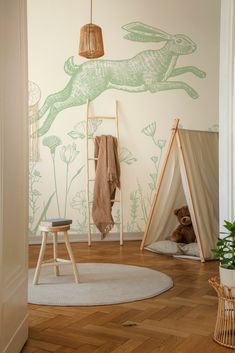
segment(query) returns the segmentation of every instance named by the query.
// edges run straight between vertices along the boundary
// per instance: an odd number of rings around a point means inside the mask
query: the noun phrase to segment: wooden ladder
[[[118,146],[118,150],[119,162],[120,160],[120,154],[119,131],[118,107],[118,101],[115,102],[116,110],[116,116],[90,116],[89,111],[89,106],[90,102],[87,101],[86,124],[85,134],[86,138],[86,191],[88,222],[88,245],[91,246],[91,226],[94,225],[94,222],[91,222],[91,211],[90,206],[94,203],[90,199],[90,183],[95,182],[94,178],[91,179],[89,171],[90,163],[88,162],[98,160],[98,158],[90,157],[89,154],[89,140],[95,140],[95,136],[89,136],[89,121],[94,120],[113,120],[116,125],[116,135]],[[119,195],[119,199],[111,200],[111,202],[119,203],[120,217],[120,222],[114,222],[115,225],[119,224],[120,241],[120,245],[123,245],[123,220],[122,197],[122,192],[120,186]]]

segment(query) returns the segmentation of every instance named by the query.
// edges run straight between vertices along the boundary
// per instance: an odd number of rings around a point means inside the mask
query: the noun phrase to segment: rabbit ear
[[[133,22],[123,26],[122,28],[129,32],[124,38],[135,41],[152,42],[157,42],[171,40],[172,36],[163,31],[151,26],[149,26],[143,23],[139,22]]]
[[[144,34],[128,33],[128,34],[124,36],[124,38],[132,41],[145,42],[159,42],[167,40],[154,36]]]

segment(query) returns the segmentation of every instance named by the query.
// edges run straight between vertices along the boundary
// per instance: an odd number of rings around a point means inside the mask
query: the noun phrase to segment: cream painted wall
[[[126,32],[122,26],[131,22],[139,21],[171,34],[186,34],[197,46],[196,52],[179,57],[175,67],[194,66],[207,73],[205,79],[188,72],[167,80],[186,82],[198,92],[199,98],[194,99],[181,89],[174,89],[153,93],[149,92],[135,93],[112,89],[105,91],[92,102],[92,112],[98,115],[113,114],[115,98],[119,101],[120,113],[120,131],[123,161],[122,166],[122,177],[124,200],[124,230],[130,232],[143,231],[152,193],[151,189],[158,173],[161,160],[174,118],[179,117],[184,128],[205,130],[218,128],[218,91],[220,0],[148,0],[144,1],[93,0],[94,22],[102,26],[105,46],[105,55],[101,60],[117,60],[128,59],[147,49],[155,50],[163,47],[166,42],[151,43],[132,41],[124,39]],[[47,96],[65,88],[70,78],[64,71],[64,62],[73,55],[75,64],[79,65],[87,61],[77,55],[80,27],[89,21],[89,9],[88,2],[84,0],[57,1],[53,0],[28,0],[29,79],[38,86],[31,85],[30,94],[30,114],[37,114]],[[39,138],[39,161],[30,163],[30,215],[30,225],[31,235],[38,234],[37,225],[42,216],[58,216],[58,203],[61,216],[64,216],[66,196],[66,166],[68,165],[68,186],[73,177],[84,164],[85,142],[81,135],[81,125],[76,125],[85,119],[85,104],[61,111],[47,133]],[[83,168],[80,174],[72,181],[67,198],[67,209],[66,216],[73,219],[73,233],[86,233],[84,204],[85,174]],[[51,135],[59,137],[61,144],[55,149],[55,156],[50,153],[53,148],[44,145],[54,141],[43,140]],[[55,192],[55,182],[52,157],[54,157],[58,201]],[[74,161],[69,164],[64,162],[70,152]],[[100,125],[96,133],[108,132]],[[38,123],[40,128],[45,120],[44,115]],[[113,212],[118,217],[117,210]],[[53,195],[49,204],[48,199]]]

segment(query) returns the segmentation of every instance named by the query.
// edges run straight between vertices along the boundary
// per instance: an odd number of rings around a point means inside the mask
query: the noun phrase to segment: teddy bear
[[[177,217],[180,224],[174,231],[171,236],[171,240],[178,243],[184,243],[188,244],[191,243],[196,242],[196,237],[194,231],[188,206],[184,206],[180,208],[175,210],[174,209],[174,213]]]

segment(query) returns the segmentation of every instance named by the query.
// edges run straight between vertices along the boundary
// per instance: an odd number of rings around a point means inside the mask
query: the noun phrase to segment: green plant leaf
[[[231,233],[225,232],[221,232],[221,234],[225,234],[227,235],[223,238],[218,240],[217,244],[215,249],[212,249],[213,255],[214,253],[215,258],[219,259],[220,263],[223,268],[231,269],[235,270],[235,220],[234,222],[230,222],[225,220],[224,223],[224,227]]]
[[[68,191],[69,192],[71,186],[74,179],[80,174],[84,167],[84,164],[74,175],[71,179],[69,184]]]
[[[54,195],[55,195],[55,191],[49,198],[46,204],[46,205],[43,210],[35,227],[33,231],[33,234],[36,234],[37,231],[41,222],[45,217],[46,214],[51,202]]]
[[[79,132],[72,130],[74,131],[69,132],[68,134],[73,140],[74,138],[74,140],[79,138],[80,136]]]

